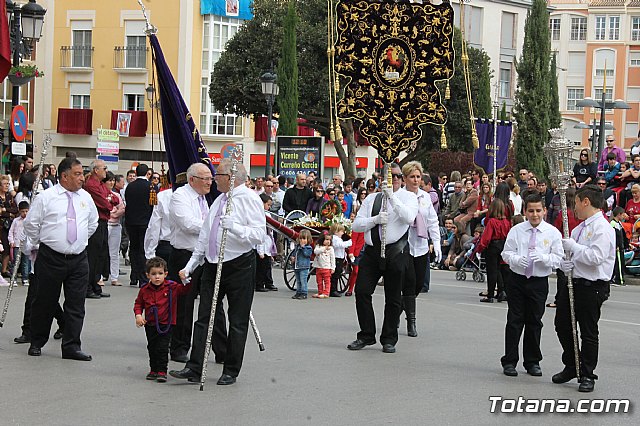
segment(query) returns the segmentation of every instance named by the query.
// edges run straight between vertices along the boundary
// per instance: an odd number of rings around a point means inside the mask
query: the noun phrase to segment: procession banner
[[[493,155],[496,154],[496,169],[500,170],[506,167],[508,159],[508,150],[510,145],[512,129],[512,123],[500,121],[497,127],[497,136],[496,141],[497,149],[494,148],[494,125],[492,120],[476,119],[476,129],[479,141],[479,148],[474,151],[474,163],[477,167],[482,169],[485,174],[489,174],[494,172],[493,168],[494,162]]]

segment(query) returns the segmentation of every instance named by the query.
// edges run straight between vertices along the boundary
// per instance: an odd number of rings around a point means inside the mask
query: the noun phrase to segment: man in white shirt
[[[193,342],[189,360],[183,370],[169,372],[173,377],[187,379],[191,382],[199,382],[201,373],[214,290],[216,271],[218,266],[223,230],[226,230],[226,240],[216,312],[215,324],[221,310],[221,301],[226,295],[228,304],[229,335],[227,341],[223,372],[217,383],[221,385],[229,385],[235,382],[241,368],[249,323],[249,316],[255,288],[255,270],[256,264],[254,247],[264,241],[266,225],[263,204],[258,195],[244,184],[247,174],[243,164],[238,164],[232,193],[230,214],[226,215],[227,195],[230,190],[230,184],[232,164],[229,159],[222,159],[217,169],[215,177],[217,189],[224,194],[216,198],[203,225],[193,254],[184,269],[180,271],[180,278],[184,280],[192,274],[196,267],[204,262],[200,287],[200,299],[197,319],[194,325]]]
[[[172,249],[170,239],[171,235],[170,218],[170,205],[173,192],[171,189],[161,190],[157,195],[158,204],[153,207],[152,214],[145,235],[144,243],[145,257],[147,260],[157,256],[163,258],[168,264]]]
[[[422,290],[426,275],[430,273],[429,267],[430,261],[430,240],[433,247],[436,262],[440,262],[442,255],[440,239],[439,221],[429,193],[419,188],[422,180],[423,169],[420,163],[416,161],[405,163],[402,170],[407,191],[416,194],[418,203],[418,213],[414,222],[409,229],[409,245],[412,258],[411,273],[407,274],[402,291],[403,308],[406,314],[408,336],[417,338],[416,319],[416,297]],[[394,184],[394,191],[397,190]]]
[[[360,261],[355,290],[356,308],[360,329],[355,340],[346,347],[350,350],[358,350],[376,343],[376,333],[375,318],[372,303],[372,297],[380,277],[384,276],[385,309],[382,330],[380,337],[383,353],[394,353],[398,337],[397,326],[402,308],[401,290],[405,277],[409,272],[411,260],[408,241],[409,227],[414,221],[418,212],[418,205],[416,195],[401,188],[394,192],[392,188],[387,188],[381,193],[371,194],[364,200],[352,225],[352,231],[365,233],[365,242],[364,255]],[[385,258],[381,258],[381,247],[382,225],[386,225],[386,241]],[[403,177],[399,168],[392,169],[394,185],[399,185]],[[381,209],[383,196],[388,198],[386,212]]]
[[[580,392],[592,392],[597,378],[594,372],[598,359],[599,342],[598,337],[598,324],[602,305],[608,294],[609,281],[612,275],[615,261],[615,233],[612,227],[604,217],[601,210],[604,204],[604,199],[601,191],[593,185],[586,185],[576,191],[575,206],[574,212],[577,218],[585,220],[573,230],[570,238],[562,241],[564,247],[570,254],[570,260],[561,262],[560,268],[566,272],[573,270],[575,306],[575,315],[580,331],[580,370],[581,382],[579,388]],[[554,383],[565,383],[576,377],[576,371],[573,341],[573,333],[570,316],[568,288],[558,288],[555,324],[556,332],[563,349],[562,361],[565,366],[564,370],[551,378]]]
[[[172,249],[168,264],[169,279],[179,281],[179,271],[183,269],[191,257],[198,242],[198,236],[209,213],[209,207],[205,196],[210,192],[213,180],[211,170],[203,163],[194,163],[186,170],[187,184],[174,191],[171,198],[169,211],[170,241]],[[173,331],[170,348],[171,359],[178,362],[187,362],[191,341],[194,303],[198,290],[202,268],[198,267],[193,270],[192,277],[192,289],[189,293],[178,298],[176,324]],[[226,330],[224,329],[225,321],[221,320],[216,328],[214,344],[216,359],[221,362],[224,358],[224,353],[218,349],[225,346]]]
[[[34,245],[40,243],[39,251],[34,267],[38,283],[38,291],[32,304],[31,325],[31,344],[27,354],[40,357],[42,348],[48,341],[54,312],[60,296],[61,287],[64,288],[64,312],[65,324],[62,341],[62,358],[87,361],[93,358],[82,351],[80,338],[85,312],[85,298],[89,272],[89,267],[86,250],[90,236],[96,231],[98,224],[98,215],[96,207],[90,195],[83,189],[84,177],[81,163],[76,158],[65,158],[58,167],[60,178],[60,183],[36,197],[25,220],[24,227],[25,234]]]
[[[539,363],[542,358],[540,347],[540,341],[545,304],[548,294],[548,276],[559,267],[563,254],[560,232],[553,226],[543,221],[546,212],[541,195],[537,191],[525,197],[524,206],[526,221],[515,226],[509,231],[501,257],[509,266],[513,274],[508,290],[508,302],[507,323],[505,329],[505,354],[501,359],[504,374],[508,376],[517,376],[516,366],[519,358],[519,342],[524,328],[523,349],[523,364],[528,373],[533,376],[541,376],[542,372]]]

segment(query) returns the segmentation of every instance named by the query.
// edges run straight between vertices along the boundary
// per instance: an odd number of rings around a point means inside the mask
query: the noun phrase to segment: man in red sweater
[[[110,294],[103,292],[101,287],[98,283],[98,268],[99,260],[103,254],[108,252],[108,231],[107,222],[110,216],[111,211],[115,208],[111,201],[111,192],[102,180],[106,177],[107,168],[104,160],[94,160],[90,165],[91,172],[89,178],[85,180],[84,189],[91,195],[98,212],[98,226],[94,234],[89,239],[87,249],[87,253],[89,265],[89,274],[86,298],[93,299],[99,299],[111,296]]]

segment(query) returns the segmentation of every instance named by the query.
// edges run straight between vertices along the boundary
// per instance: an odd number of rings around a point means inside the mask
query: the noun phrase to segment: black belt
[[[43,243],[41,243],[40,246],[39,250],[41,253],[45,253],[49,252],[49,254],[59,257],[67,259],[73,259],[86,254],[86,249],[81,252],[82,253],[74,254],[66,254],[55,251],[55,250]]]
[[[605,280],[588,280],[584,278],[575,278],[574,281],[576,284],[581,285],[586,287],[597,286],[605,286],[609,283]]]

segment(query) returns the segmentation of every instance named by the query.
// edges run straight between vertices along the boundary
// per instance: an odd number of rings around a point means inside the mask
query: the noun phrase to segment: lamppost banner
[[[511,139],[512,127],[511,122],[499,122],[497,128],[496,149],[494,146],[494,124],[488,120],[477,119],[476,124],[476,129],[479,141],[479,148],[474,151],[474,164],[478,167],[482,168],[485,174],[493,173],[494,161],[494,154],[496,157],[496,169],[499,170],[503,168],[507,165],[508,151]]]
[[[312,171],[319,177],[321,176],[321,151],[324,141],[324,137],[285,136],[277,136],[276,169],[276,174],[294,178],[298,172],[307,174]]]

